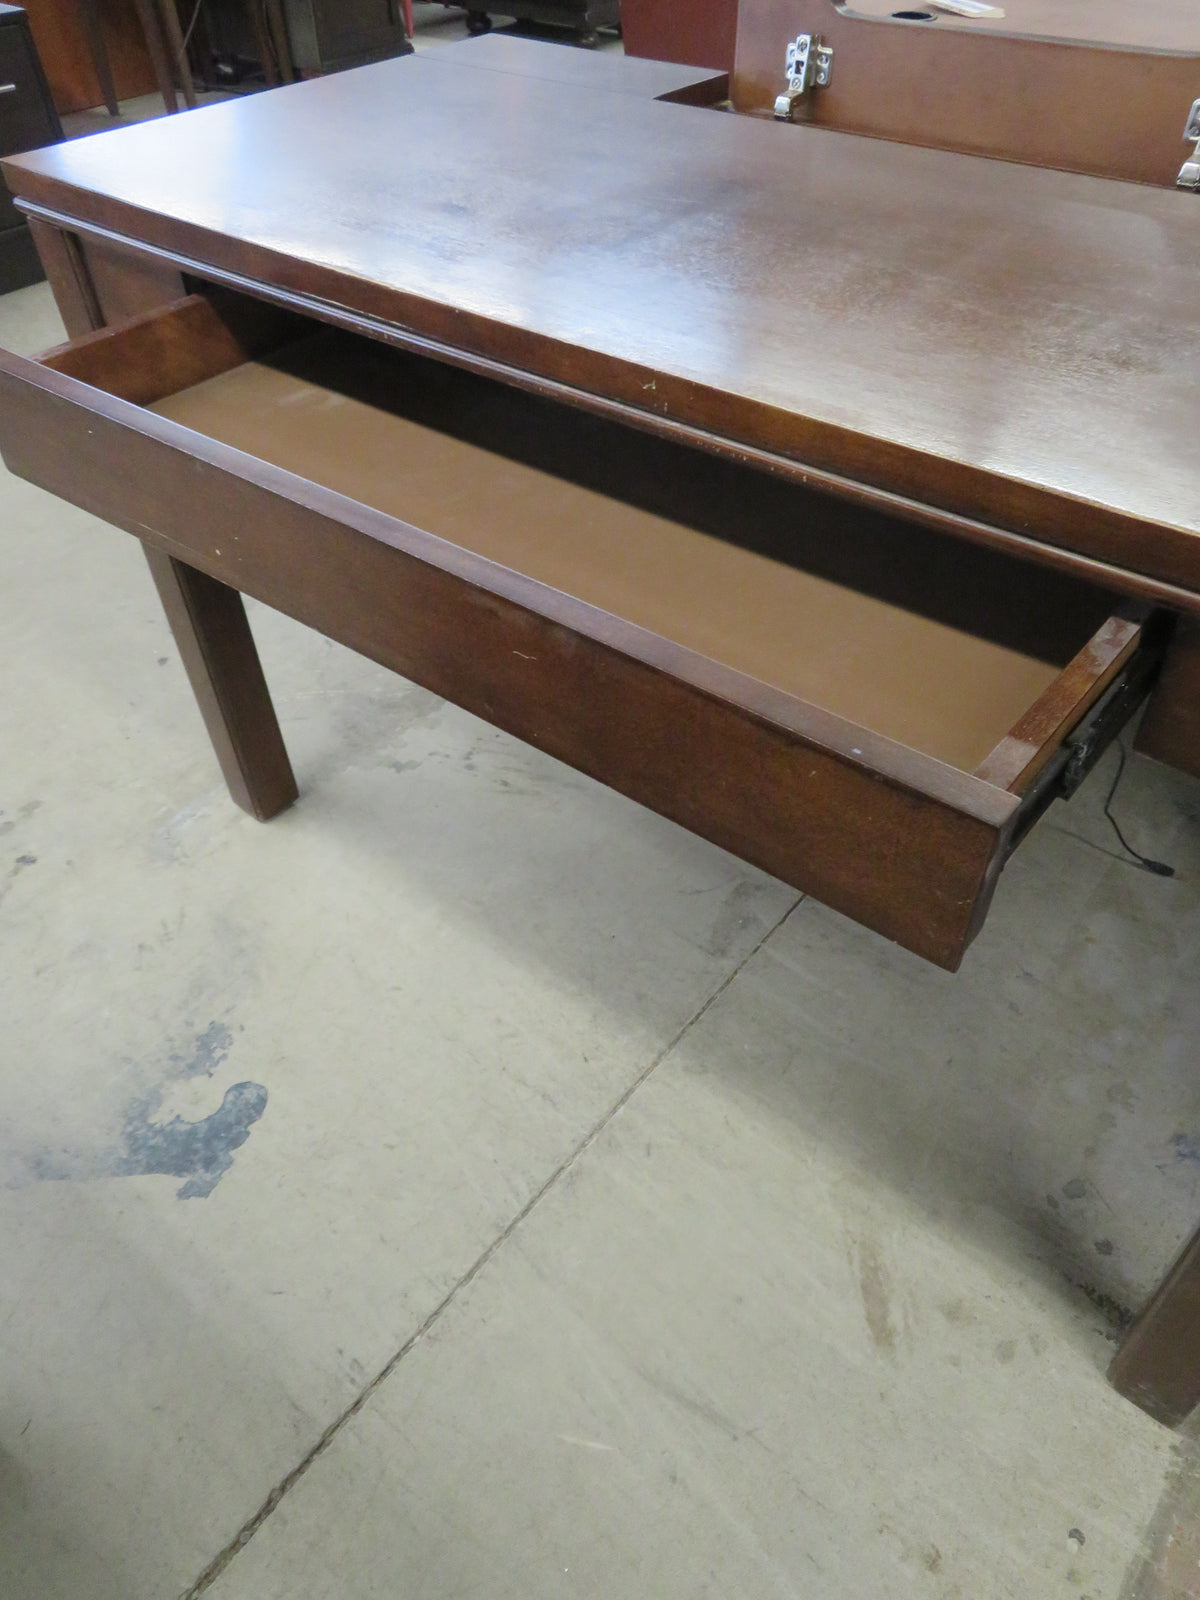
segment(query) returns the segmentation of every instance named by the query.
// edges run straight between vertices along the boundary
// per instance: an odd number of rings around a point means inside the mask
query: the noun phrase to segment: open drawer
[[[954,969],[982,919],[1005,856],[1055,795],[1074,784],[1148,687],[1155,656],[1153,621],[1078,580],[808,490],[800,483],[690,448],[477,374],[234,296],[214,292],[85,337],[33,361],[0,356],[0,445],[10,470],[125,528],[149,545],[302,620],[679,822],[943,966]]]

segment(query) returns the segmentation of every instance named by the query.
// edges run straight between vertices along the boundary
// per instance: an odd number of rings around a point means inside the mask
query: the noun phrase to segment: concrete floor
[[[604,1597],[845,1600],[1162,1600],[1200,1595],[1200,1473],[1195,1428],[1173,1436],[1113,1394],[1102,1379],[1121,1311],[1142,1299],[1200,1213],[1200,785],[1135,760],[1117,802],[1129,834],[1179,875],[1154,879],[1123,861],[1099,810],[1113,761],[1040,826],[1003,877],[992,917],[957,977],[942,974],[660,819],[260,606],[252,617],[304,795],[292,812],[263,828],[226,799],[138,549],[129,537],[0,474],[0,1539],[2,1600],[283,1600]],[[62,336],[46,289],[0,298],[0,346],[34,351]]]

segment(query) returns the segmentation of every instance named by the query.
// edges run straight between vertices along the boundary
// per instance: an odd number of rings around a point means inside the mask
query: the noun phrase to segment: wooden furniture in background
[[[621,0],[622,31],[626,55],[721,69],[728,73],[733,69],[738,16],[738,0],[663,0]]]
[[[35,228],[73,343],[38,360],[0,359],[0,444],[11,469],[136,534],[146,549],[234,799],[262,818],[290,803],[296,789],[238,597],[248,592],[373,657],[950,968],[981,922],[1004,859],[1052,796],[1082,774],[1139,703],[1173,624],[1186,660],[1200,612],[1200,481],[1186,404],[1200,357],[1200,276],[1192,195],[757,120],[621,93],[577,63],[528,75],[466,45],[20,158],[6,170]],[[1126,1393],[1163,1414],[1178,1406],[1144,1330],[1119,1376]],[[1200,749],[1200,711],[1184,671],[1167,669],[1161,706],[1179,750]],[[473,87],[473,118],[459,116],[464,81]]]
[[[8,155],[54,143],[62,138],[62,131],[33,44],[24,10],[0,3],[0,155]],[[27,223],[15,207],[4,183],[0,178],[0,294],[39,281],[44,275]]]
[[[86,6],[95,11],[101,32],[104,57],[111,69],[111,91],[116,99],[128,99],[153,92],[157,86],[153,63],[134,0],[63,0],[28,0],[26,5],[35,44],[59,114],[85,110],[106,103],[107,92],[102,80],[103,66],[98,67]]]
[[[1200,10],[1175,0],[1093,0],[1084,8],[1074,0],[1005,0],[1003,18],[965,18],[902,0],[865,0],[853,7],[820,0],[743,0],[731,94],[735,110],[768,117],[783,88],[787,45],[801,33],[817,35],[834,51],[830,85],[810,91],[796,104],[792,120],[814,126],[1170,187],[1192,146],[1183,144],[1183,129],[1193,100],[1200,94]]]
[[[104,103],[109,115],[114,117],[119,115],[119,101],[107,48],[100,20],[99,0],[78,0],[78,12],[85,34]]]
[[[471,35],[481,35],[491,30],[493,13],[522,22],[529,22],[565,29],[577,35],[580,43],[591,45],[598,43],[598,29],[616,27],[621,20],[621,0],[495,0],[494,5],[487,0],[462,0],[467,6],[467,26]],[[442,0],[448,5],[452,0]]]
[[[410,52],[411,0],[203,0],[192,39],[193,64],[198,80],[208,87],[242,92],[258,87],[290,82],[300,76],[316,76]]]
[[[297,73],[306,76],[329,73],[406,54],[410,50],[411,9],[406,9],[396,0],[281,0],[291,58]]]
[[[197,103],[185,38],[181,28],[175,0],[134,0],[155,71],[156,83],[168,113],[178,112],[180,95],[186,109],[193,109]]]

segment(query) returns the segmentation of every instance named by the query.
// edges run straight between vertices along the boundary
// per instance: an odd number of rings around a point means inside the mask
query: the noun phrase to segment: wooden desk
[[[1073,784],[1142,700],[1176,626],[1159,709],[1181,764],[1200,767],[1200,710],[1190,688],[1200,607],[1200,483],[1188,408],[1200,351],[1194,196],[749,119],[618,91],[597,73],[563,85],[463,45],[17,159],[8,179],[33,219],[74,343],[37,361],[0,361],[0,440],[9,468],[129,530],[143,542],[234,799],[265,819],[297,794],[240,602],[243,591],[289,612],[952,969],[981,923],[1003,861],[1058,791]]]

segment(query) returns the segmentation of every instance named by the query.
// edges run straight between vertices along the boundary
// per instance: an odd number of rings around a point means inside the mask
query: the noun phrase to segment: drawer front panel
[[[946,967],[956,967],[987,902],[1018,800],[936,763],[915,761],[912,787],[772,723],[768,717],[540,613],[540,588],[510,574],[511,595],[486,589],[396,546],[407,529],[382,515],[101,396],[127,423],[51,390],[65,381],[45,373],[45,385],[18,375],[36,366],[6,357],[0,376],[0,440],[9,469],[379,661]],[[937,768],[945,794],[923,793],[917,781],[926,767]]]

